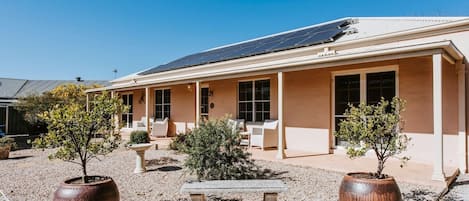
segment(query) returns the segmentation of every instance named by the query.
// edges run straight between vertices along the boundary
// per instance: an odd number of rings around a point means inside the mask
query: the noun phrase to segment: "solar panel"
[[[340,37],[350,23],[350,20],[339,21],[298,30],[246,42],[229,46],[189,55],[163,65],[161,65],[143,72],[139,73],[139,75],[145,75],[182,68],[206,64],[230,60],[257,55],[264,54],[302,47],[331,42]]]

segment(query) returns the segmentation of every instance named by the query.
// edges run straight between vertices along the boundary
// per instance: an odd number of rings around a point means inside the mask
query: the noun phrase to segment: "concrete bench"
[[[205,201],[205,194],[222,193],[239,193],[264,192],[264,201],[276,201],[278,193],[287,191],[287,185],[280,180],[214,180],[212,181],[192,182],[188,182],[184,184],[181,188],[181,193],[189,193],[192,201]]]

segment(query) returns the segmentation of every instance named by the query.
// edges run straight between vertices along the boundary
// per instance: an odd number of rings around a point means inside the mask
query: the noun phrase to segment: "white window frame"
[[[345,70],[333,71],[331,74],[332,85],[331,90],[332,90],[331,99],[331,109],[332,107],[331,116],[331,128],[332,142],[333,148],[343,149],[344,146],[336,145],[336,138],[332,135],[335,131],[335,118],[343,116],[344,115],[335,115],[335,77],[338,76],[351,75],[355,75],[360,74],[360,102],[366,102],[367,92],[366,85],[367,87],[366,79],[366,75],[370,73],[375,73],[395,71],[395,92],[396,96],[399,96],[399,65],[387,65],[389,66],[384,66],[364,68],[357,69]]]
[[[128,112],[126,113],[122,113],[122,115],[127,115],[127,124],[123,127],[126,128],[132,128],[133,120],[133,113]],[[124,96],[127,96],[127,102],[128,104],[129,102],[129,98],[128,100],[129,95],[132,95],[132,105],[130,105],[130,106],[132,109],[133,112],[134,100],[133,102],[133,94],[134,96],[133,92],[123,92],[125,93],[120,93],[120,97],[123,99]],[[128,120],[129,114],[130,115],[132,115],[132,120],[131,118],[129,122]],[[126,107],[127,106],[129,106],[127,103]],[[121,117],[122,119],[122,116]]]
[[[271,91],[272,85],[271,78],[269,77],[263,77],[261,78],[250,79],[244,80],[238,80],[237,89],[237,115],[239,118],[239,104],[244,102],[244,103],[248,102],[252,102],[252,109],[253,107],[252,116],[252,121],[245,121],[247,122],[254,123],[259,121],[256,121],[256,110],[257,112],[255,105],[256,102],[260,102],[267,103],[265,102],[271,103],[271,95],[272,95]],[[261,81],[263,80],[269,80],[269,100],[256,100],[255,95],[255,82],[257,81]],[[250,101],[240,101],[239,98],[239,83],[241,83],[242,82],[252,82],[252,100]],[[269,108],[269,113],[271,113],[271,108]]]
[[[156,101],[157,95],[156,91],[162,91],[162,102],[161,106],[162,106],[161,112],[163,116],[163,118],[160,120],[164,119],[164,115],[165,110],[164,107],[165,105],[169,105],[171,108],[171,97],[170,98],[169,104],[165,104],[164,99],[164,90],[169,90],[171,94],[172,93],[171,90],[171,88],[168,87],[164,88],[155,88],[154,91],[155,98],[154,103],[154,111],[155,113],[153,118],[155,119],[153,120],[158,120],[158,118],[156,116],[156,111],[157,105]],[[167,118],[170,118],[171,114],[171,109],[170,110],[169,117]],[[169,95],[171,96],[172,96],[173,95]]]

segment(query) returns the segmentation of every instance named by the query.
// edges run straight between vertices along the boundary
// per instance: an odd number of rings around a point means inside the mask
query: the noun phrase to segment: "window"
[[[123,96],[122,94],[123,103],[125,106],[129,106],[129,110],[125,113],[122,114],[121,118],[125,128],[132,128],[133,114],[133,94],[124,94]]]
[[[340,121],[347,117],[343,115],[349,104],[357,105],[361,102],[365,102],[368,104],[376,104],[380,101],[382,97],[390,101],[396,94],[396,71],[388,71],[386,72],[357,72],[357,74],[339,75],[335,76],[334,83],[335,87],[334,114],[334,118],[335,130],[338,130]],[[345,145],[345,142],[337,138],[336,139],[336,145]]]
[[[209,107],[209,88],[203,87],[205,88],[201,88],[201,95],[200,110],[202,119],[208,119]]]
[[[250,122],[262,122],[265,120],[270,119],[270,80],[257,80],[255,81],[239,82],[239,88],[238,99],[239,97],[238,106],[238,118]]]
[[[366,75],[366,82],[367,84],[366,89],[366,93],[367,95],[366,100],[367,104],[377,104],[381,99],[383,96],[386,100],[391,101],[394,96],[396,95],[395,72],[393,71],[391,72],[370,73]]]
[[[157,119],[161,120],[165,118],[170,118],[170,113],[171,107],[170,103],[171,97],[170,89],[164,89],[160,90],[155,90],[155,119]]]

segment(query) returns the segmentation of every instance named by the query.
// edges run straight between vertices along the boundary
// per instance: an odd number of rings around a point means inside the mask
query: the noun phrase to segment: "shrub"
[[[182,151],[180,152],[185,152],[185,150],[190,146],[186,143],[189,142],[186,140],[189,134],[190,136],[192,132],[190,129],[189,131],[188,131],[184,133],[180,133],[177,135],[176,136],[170,144],[169,147],[171,150]]]
[[[398,98],[394,97],[391,103],[383,99],[376,105],[367,105],[363,102],[357,107],[350,105],[344,114],[347,118],[339,123],[340,128],[335,134],[335,136],[347,141],[347,155],[351,158],[364,156],[369,149],[373,150],[377,156],[378,162],[378,166],[374,176],[379,179],[387,177],[381,173],[388,158],[399,155],[407,149],[407,145],[410,139],[406,135],[401,133],[403,126],[403,121],[400,113],[404,111],[405,101]],[[404,156],[400,158],[403,163],[410,159]]]
[[[130,135],[130,140],[129,144],[135,144],[148,143],[150,142],[150,138],[147,131],[132,131]]]
[[[248,153],[239,145],[241,138],[238,132],[234,132],[228,122],[227,118],[219,120],[211,120],[200,123],[199,127],[194,129],[190,135],[186,135],[187,146],[183,151],[189,155],[184,165],[190,172],[196,175],[198,179],[209,180],[245,179],[251,179],[256,177],[257,172],[252,170],[256,167],[250,158],[250,154]]]
[[[16,144],[14,139],[12,138],[7,137],[4,137],[0,138],[0,147],[4,147],[10,145],[11,150],[12,149],[16,148]]]

